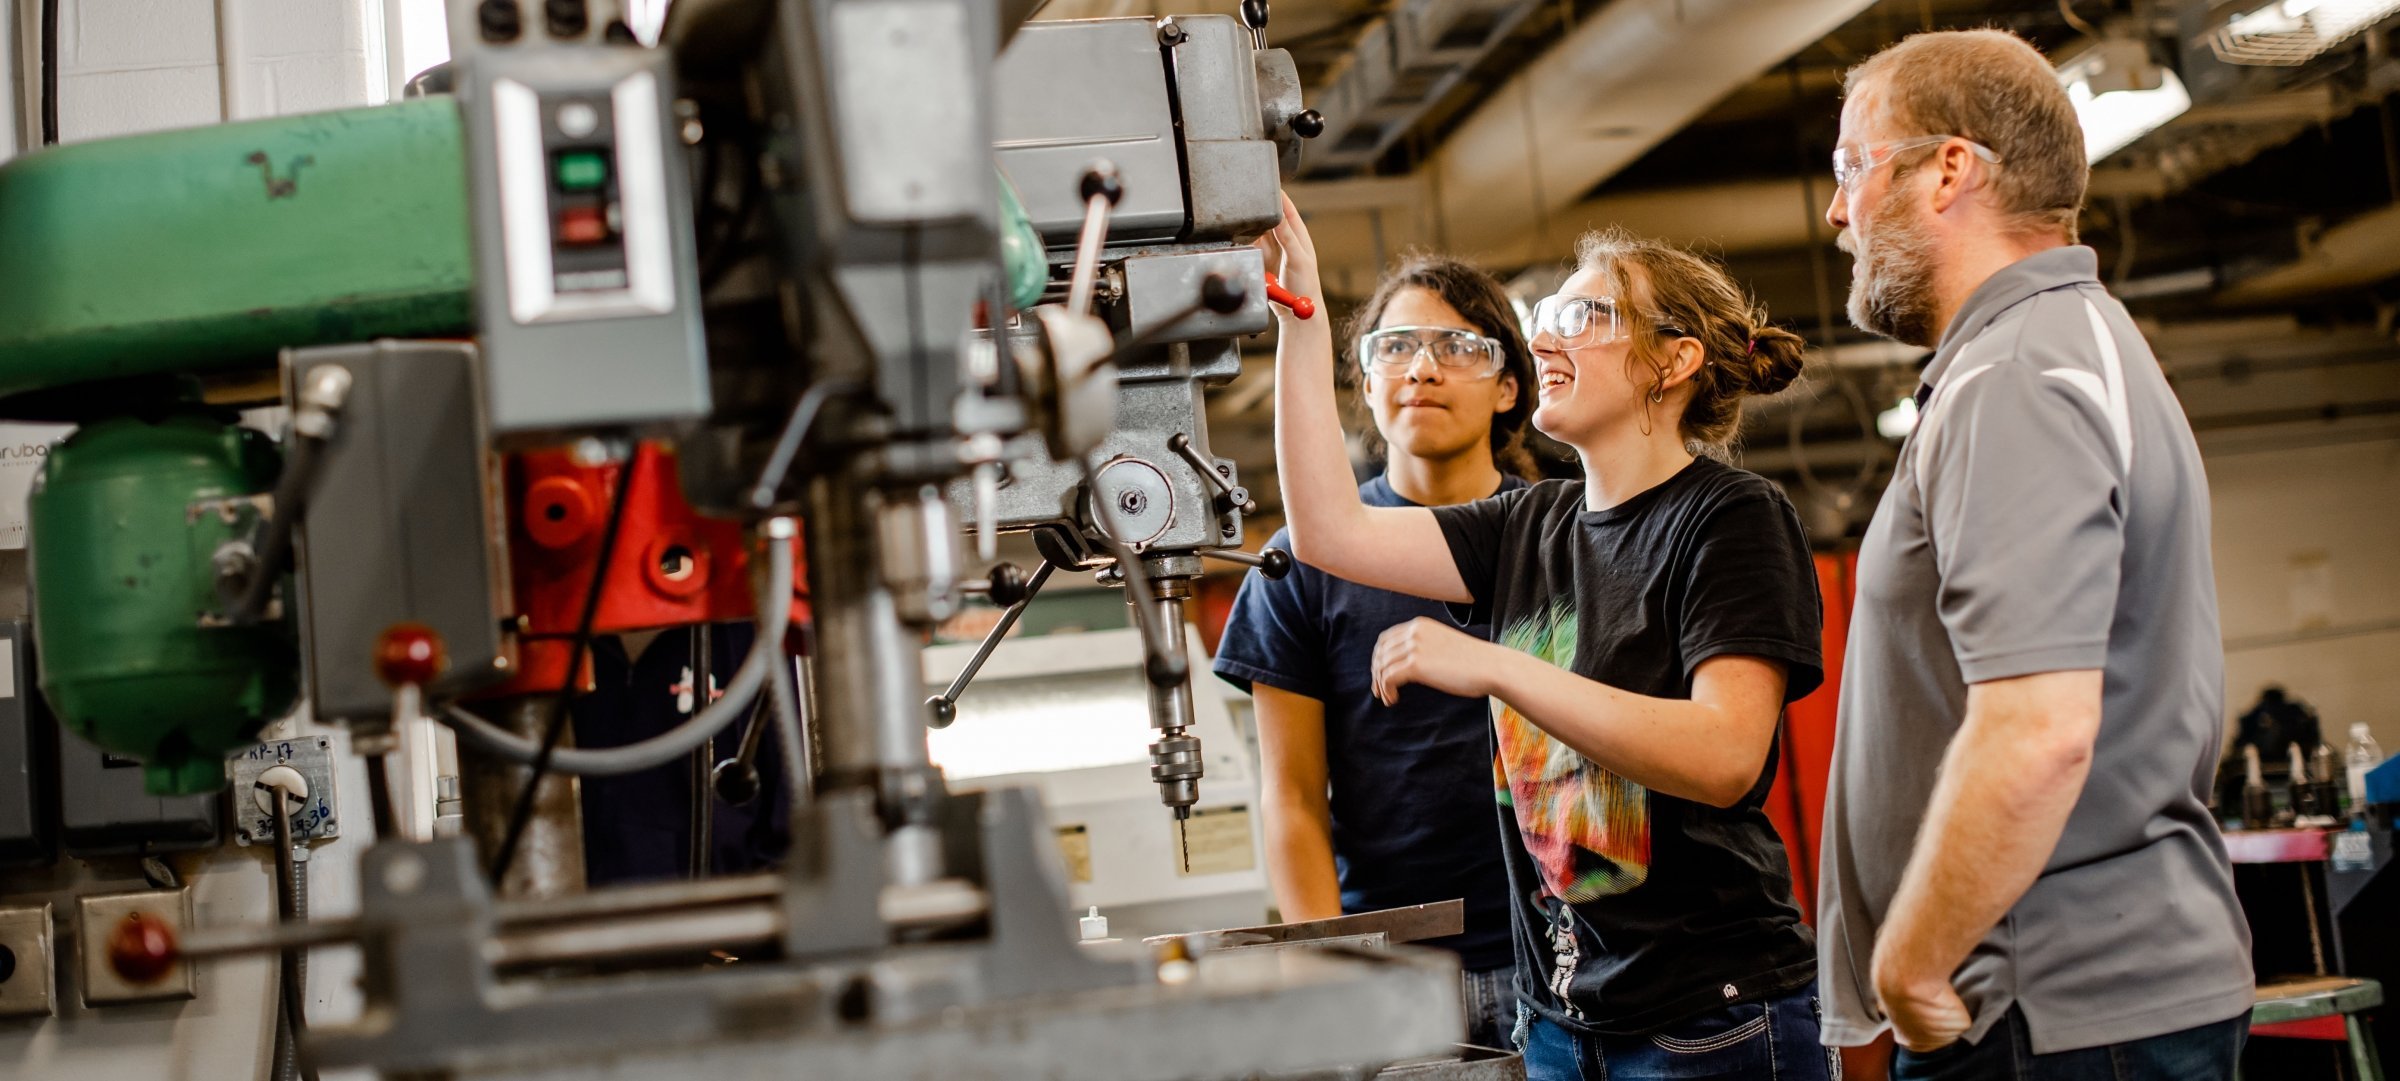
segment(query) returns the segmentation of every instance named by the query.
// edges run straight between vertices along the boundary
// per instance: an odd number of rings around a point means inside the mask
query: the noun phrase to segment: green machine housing
[[[270,490],[281,463],[269,437],[192,408],[156,418],[115,417],[87,424],[51,450],[28,500],[30,582],[40,616],[33,623],[42,690],[55,713],[71,728],[103,749],[142,760],[147,791],[160,795],[208,792],[224,786],[226,753],[255,741],[261,725],[291,709],[297,690],[297,645],[288,619],[237,627],[205,625],[206,613],[216,605],[212,555],[219,545],[244,535],[255,517],[238,498]]]

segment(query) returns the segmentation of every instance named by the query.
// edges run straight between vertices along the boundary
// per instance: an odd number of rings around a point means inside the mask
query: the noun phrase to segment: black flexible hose
[[[228,620],[239,626],[251,626],[265,617],[277,585],[293,560],[293,528],[305,517],[307,502],[327,449],[323,438],[294,435],[285,467],[273,491],[271,519],[262,527],[254,568],[241,596],[227,611]]]
[[[711,872],[714,827],[713,822],[714,798],[710,782],[714,761],[715,736],[692,752],[688,773],[691,801],[690,845],[690,872],[693,879],[706,878]],[[709,705],[713,671],[714,645],[711,625],[703,622],[692,627],[689,654],[689,678],[693,703],[689,714],[695,717]]]
[[[500,888],[512,864],[533,812],[538,787],[550,772],[551,760],[566,729],[572,700],[580,684],[599,609],[635,476],[638,449],[625,457],[601,537],[597,557],[574,637],[567,674],[555,696],[538,755],[515,802],[489,877],[495,890]]]
[[[41,143],[46,146],[60,142],[58,30],[60,0],[41,0],[39,18],[40,109]]]
[[[365,756],[368,778],[368,791],[371,816],[377,841],[398,839],[400,835],[395,806],[392,798],[388,769],[388,754],[374,753]]]

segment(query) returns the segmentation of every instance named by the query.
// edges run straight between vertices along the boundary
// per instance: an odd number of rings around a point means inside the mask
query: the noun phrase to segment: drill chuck
[[[1197,800],[1197,785],[1203,771],[1199,740],[1181,730],[1170,730],[1150,746],[1153,779],[1158,785],[1162,804],[1175,811],[1179,818],[1186,816]]]

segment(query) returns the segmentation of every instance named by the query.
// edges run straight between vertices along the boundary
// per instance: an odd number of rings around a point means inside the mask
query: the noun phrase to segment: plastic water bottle
[[[2346,750],[2347,779],[2351,813],[2355,815],[2365,815],[2367,807],[2366,773],[2383,762],[2383,755],[2367,723],[2354,723],[2350,729],[2351,737]]]

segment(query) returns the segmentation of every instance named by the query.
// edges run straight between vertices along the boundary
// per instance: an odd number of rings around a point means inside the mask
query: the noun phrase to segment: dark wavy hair
[[[1524,442],[1537,395],[1531,360],[1515,307],[1503,286],[1486,272],[1454,258],[1430,253],[1411,253],[1382,277],[1370,298],[1355,311],[1345,327],[1338,369],[1363,406],[1363,377],[1350,344],[1379,324],[1387,307],[1402,290],[1414,288],[1431,292],[1457,311],[1480,333],[1501,344],[1504,355],[1502,373],[1514,378],[1518,392],[1513,406],[1494,415],[1490,436],[1494,464],[1502,471],[1527,479],[1538,479],[1540,474]],[[1380,450],[1380,433],[1375,433],[1374,444]]]

